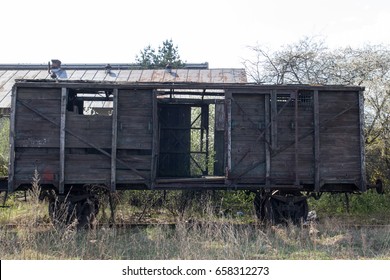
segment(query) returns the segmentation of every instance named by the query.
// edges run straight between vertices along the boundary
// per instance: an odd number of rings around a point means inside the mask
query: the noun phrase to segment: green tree
[[[184,62],[180,58],[179,52],[178,50],[178,46],[174,46],[172,39],[170,40],[165,40],[162,46],[159,46],[157,51],[149,45],[144,48],[144,49],[140,51],[140,54],[136,56],[136,62],[140,64],[144,68],[165,68],[168,64],[173,68],[179,68],[184,66]]]

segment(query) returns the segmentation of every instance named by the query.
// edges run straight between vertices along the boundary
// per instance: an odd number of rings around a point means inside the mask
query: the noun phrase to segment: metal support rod
[[[299,170],[298,172],[299,166],[298,154],[299,152],[299,143],[298,132],[299,134],[298,125],[298,99],[299,95],[298,91],[296,92],[295,93],[295,126],[294,124],[295,128],[295,185],[299,186]]]
[[[277,149],[278,145],[277,144],[277,117],[278,113],[277,108],[277,92],[276,90],[272,90],[271,93],[271,148],[273,151]]]
[[[231,113],[232,105],[232,93],[228,90],[225,95],[225,112],[226,116],[225,120],[226,134],[225,140],[226,138],[226,169],[227,169],[225,173],[227,177],[228,177],[232,167],[231,151],[232,151],[231,141],[232,127],[232,111]]]
[[[60,130],[60,148],[59,177],[59,194],[64,194],[65,178],[65,148],[66,126],[66,118],[67,96],[67,92],[68,92],[67,88],[62,88],[61,91],[61,109]]]
[[[10,133],[9,137],[10,153],[9,163],[8,174],[8,193],[12,193],[14,189],[14,185],[15,165],[14,167],[15,161],[15,139],[16,135],[15,128],[15,123],[17,95],[17,87],[13,85],[12,94],[11,104],[10,123]]]
[[[152,101],[152,134],[153,132],[152,141],[152,150],[151,171],[151,179],[150,177],[151,183],[150,188],[154,189],[157,173],[157,169],[159,153],[159,143],[160,139],[159,132],[159,124],[158,113],[157,94],[158,94],[157,90],[153,90]]]
[[[365,149],[365,143],[364,122],[364,93],[363,91],[359,91],[359,97],[358,95],[359,105],[359,121],[360,127],[359,125],[360,134],[359,132],[360,138],[360,155],[361,161],[360,163],[361,175],[360,190],[363,192],[367,190],[366,175],[366,169],[365,164],[366,166]]]
[[[270,144],[269,146],[270,140],[270,130],[268,126],[270,122],[270,104],[271,106],[270,99],[270,95],[264,95],[264,114],[266,127],[265,130],[265,142],[264,140],[265,154],[266,161],[265,168],[265,177],[266,179],[265,184],[268,188],[270,185],[270,181],[271,165],[271,161]]]
[[[314,150],[314,188],[315,192],[319,192],[320,190],[320,130],[319,109],[319,93],[316,89],[313,93],[313,100],[314,122]]]
[[[208,175],[209,169],[209,143],[209,105],[206,105],[202,107],[202,127],[205,131],[205,137],[206,137],[205,145],[206,151],[205,149],[206,155],[206,159],[205,174],[203,175]],[[203,138],[202,141],[203,143]]]
[[[118,90],[116,87],[113,91],[113,102],[112,123],[112,128],[111,149],[111,192],[115,192],[116,190],[116,173],[117,151],[117,138],[118,130],[117,132],[118,114]]]

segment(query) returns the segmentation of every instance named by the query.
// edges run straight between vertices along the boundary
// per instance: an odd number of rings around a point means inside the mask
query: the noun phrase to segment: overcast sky
[[[0,5],[1,13],[0,22],[1,34],[0,63],[45,63],[55,57],[66,63],[135,63],[135,56],[147,45],[157,48],[166,39],[171,39],[178,47],[182,60],[196,63],[209,62],[210,68],[229,67],[242,67],[242,59],[249,57],[247,45],[263,44],[272,48],[297,41],[304,36],[321,36],[330,47],[340,47],[349,45],[356,47],[366,44],[390,44],[390,0],[273,0],[269,1],[257,0],[198,0],[194,1],[176,0],[63,0],[1,0]]]

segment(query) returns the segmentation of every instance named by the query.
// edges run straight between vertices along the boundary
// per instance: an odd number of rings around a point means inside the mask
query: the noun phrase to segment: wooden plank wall
[[[132,167],[138,170],[147,178],[151,178],[153,134],[153,126],[158,124],[153,124],[153,99],[154,97],[153,90],[125,90],[119,90],[118,99],[118,138],[117,148],[118,150],[117,157]],[[134,180],[141,179],[125,166],[117,164],[117,183],[125,183]]]
[[[116,171],[116,183],[121,184],[145,180],[130,169],[136,169],[145,177],[150,178],[152,139],[152,101],[153,96],[151,91],[140,90],[136,91],[124,90],[118,90],[117,118]],[[90,143],[111,153],[112,145],[112,116],[96,115],[80,115],[72,112],[68,112],[67,121],[67,128],[78,136],[67,135],[66,147],[69,152],[66,156],[66,184],[88,182],[101,183],[110,185],[112,170],[112,163],[110,158],[91,148]],[[78,137],[88,141],[80,141]]]
[[[269,93],[259,94],[229,91],[226,96],[226,113],[222,113],[228,126],[216,130],[225,135],[226,145],[220,160],[226,159],[226,166],[230,168],[229,179],[239,178],[241,183],[250,182],[260,184],[294,184],[297,177],[300,184],[314,184],[318,191],[323,183],[364,182],[364,169],[362,155],[362,140],[361,113],[359,109],[359,92],[319,90],[309,92],[315,97],[308,103],[298,101],[298,121],[295,122],[295,109],[294,102],[282,108],[279,96],[293,95],[293,91],[283,90],[270,90]],[[113,165],[110,156],[113,145],[112,140],[116,138],[116,167],[115,179],[117,184],[153,181],[152,166],[152,149],[157,156],[160,142],[153,145],[153,134],[157,133],[158,117],[152,113],[156,108],[153,90],[139,90],[118,89],[117,94],[117,138],[113,136],[113,116],[93,115],[81,115],[67,110],[65,121],[64,176],[66,184],[103,183],[110,186]],[[27,88],[22,87],[17,89],[13,147],[15,151],[12,183],[16,184],[30,183],[36,167],[41,175],[41,183],[52,183],[57,184],[60,179],[60,150],[61,88]],[[295,146],[295,132],[298,131],[299,144]],[[295,148],[299,154],[295,159]]]
[[[251,168],[253,164],[259,161],[265,161],[265,156],[264,137],[258,140],[259,135],[265,127],[264,103],[265,95],[235,94],[233,92],[233,100],[231,106],[231,113],[232,117],[231,126],[231,168],[229,176],[233,178],[239,177],[244,178],[255,178],[265,180],[265,165],[260,165],[247,172],[247,170]]]
[[[284,102],[277,102],[277,110],[272,113],[280,113],[275,117],[276,121],[276,136],[273,140],[277,143],[273,143],[271,162],[271,180],[273,184],[294,184],[296,174],[295,159],[295,100],[292,100],[285,106]],[[298,178],[301,183],[313,183],[314,169],[313,146],[313,136],[311,132],[313,131],[313,102],[300,102],[300,98],[298,97],[298,159]],[[277,99],[281,95],[285,96],[289,95],[294,97],[295,92],[289,91],[276,91]]]
[[[101,183],[109,186],[112,175],[112,164],[110,156],[112,147],[112,116],[96,115],[82,115],[75,112],[67,111],[65,121],[65,130],[64,167],[60,168],[61,88],[25,88],[18,88],[18,100],[16,104],[15,121],[15,178],[15,186],[24,183],[30,183],[36,167],[41,175],[41,183],[58,185],[62,169],[64,172],[65,184]],[[152,106],[153,95],[151,90],[118,90],[118,97],[117,126],[116,183],[140,182],[150,178],[153,123]],[[100,151],[105,151],[105,155]]]
[[[344,180],[356,180],[358,183],[361,179],[360,136],[359,108],[358,103],[359,96],[358,92],[323,92],[319,91],[319,115],[321,129],[320,132],[320,177],[323,182],[329,182],[333,181],[340,182]],[[343,112],[346,112],[330,122],[329,120]]]
[[[299,91],[298,96],[298,114],[295,114],[295,92],[286,90],[273,91],[268,95],[257,95],[233,94],[231,132],[231,150],[232,165],[230,175],[232,179],[240,177],[240,183],[251,183],[256,178],[256,183],[263,184],[267,167],[266,148],[270,148],[271,158],[270,167],[270,185],[283,185],[306,184],[315,185],[317,190],[325,183],[341,184],[354,183],[360,188],[362,175],[361,142],[361,135],[359,105],[359,93],[350,91],[343,92],[317,91]],[[263,128],[268,126],[271,140],[268,147],[264,141],[264,137],[259,140],[259,127]],[[294,98],[285,106],[282,97],[290,96]],[[298,132],[298,145],[295,146],[296,132]],[[264,99],[270,103],[268,109],[264,103]],[[314,100],[318,100],[317,109]],[[315,130],[314,125],[318,126],[319,130]],[[271,114],[264,119],[265,114]],[[294,129],[297,124],[298,130]],[[245,173],[246,169],[251,171]]]
[[[59,147],[60,127],[53,124],[46,120],[41,116],[29,109],[26,105],[33,108],[59,124],[61,109],[61,89],[18,88],[17,95],[17,100],[15,106],[15,134],[14,143],[15,147],[14,182],[15,186],[24,183],[31,183],[35,168],[40,174],[42,184],[49,183],[56,183],[59,178]]]

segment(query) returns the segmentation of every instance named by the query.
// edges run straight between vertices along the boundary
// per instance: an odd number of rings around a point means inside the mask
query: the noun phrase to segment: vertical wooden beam
[[[203,175],[209,175],[209,150],[210,146],[209,135],[209,104],[205,105],[204,104],[201,108],[201,115],[202,113],[201,120],[201,127],[202,127],[201,131],[205,130],[205,147],[206,159],[205,174]],[[201,137],[203,143],[204,137],[204,136]]]
[[[274,152],[277,148],[277,113],[278,115],[277,108],[277,92],[276,90],[272,90],[271,93],[271,148]]]
[[[359,126],[360,132],[360,163],[361,175],[360,190],[363,192],[367,190],[366,174],[366,170],[365,147],[365,143],[364,122],[364,93],[363,91],[359,91],[359,97],[358,95],[359,101],[359,120],[360,128]]]
[[[117,151],[117,137],[118,131],[117,133],[118,121],[118,90],[116,87],[113,91],[113,101],[112,122],[112,128],[111,149],[111,177],[110,188],[111,192],[115,192],[116,190],[116,173]]]
[[[270,125],[269,127],[270,119],[270,105],[271,107],[270,99],[270,95],[266,94],[264,96],[264,106],[265,128],[264,126],[265,132],[265,136],[264,134],[265,139],[264,143],[265,147],[265,162],[266,160],[265,169],[265,183],[266,187],[270,187],[270,179],[269,181],[271,169],[270,144]]]
[[[313,113],[314,123],[313,122],[314,129],[314,137],[313,141],[314,149],[314,188],[315,192],[319,192],[320,190],[320,130],[319,109],[319,93],[316,89],[313,93]]]
[[[157,167],[159,151],[159,135],[158,110],[157,95],[157,91],[153,89],[152,102],[152,150],[151,171],[151,188],[154,188],[157,174]]]
[[[66,124],[66,117],[67,95],[67,88],[62,88],[61,91],[61,100],[60,133],[60,152],[59,173],[59,194],[64,194],[65,176],[65,146]]]
[[[12,193],[14,189],[14,177],[15,171],[14,167],[15,161],[15,125],[16,115],[17,87],[13,85],[12,92],[11,101],[10,122],[10,132],[9,136],[10,154],[9,162],[8,177],[8,193]]]
[[[299,171],[298,173],[299,163],[298,157],[299,151],[299,139],[298,135],[299,131],[298,124],[298,117],[299,119],[298,108],[299,110],[298,104],[299,94],[297,90],[295,93],[295,119],[294,117],[295,127],[295,184],[297,187],[300,183],[299,182]]]
[[[232,167],[232,156],[231,158],[232,144],[231,138],[232,130],[232,94],[230,91],[226,91],[225,96],[225,100],[226,108],[225,112],[226,116],[226,163],[226,169],[225,176],[229,177]]]

